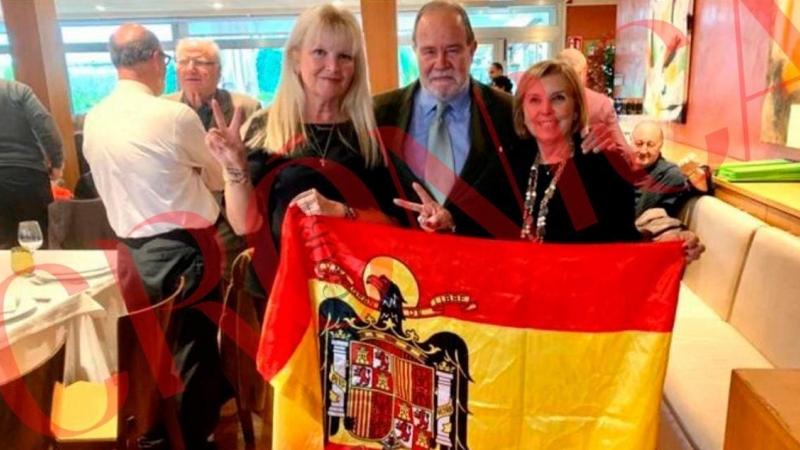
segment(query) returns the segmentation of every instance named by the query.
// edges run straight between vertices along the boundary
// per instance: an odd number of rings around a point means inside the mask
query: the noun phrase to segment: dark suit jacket
[[[513,128],[512,109],[512,96],[472,81],[471,86],[472,103],[471,118],[471,145],[464,168],[444,205],[453,216],[456,226],[456,232],[461,235],[510,239],[519,238],[522,213],[521,194],[514,179],[514,171],[528,170],[535,154],[535,141],[520,142]],[[414,95],[419,86],[417,82],[407,87],[377,96],[374,100],[376,118],[382,140],[389,158],[389,165],[396,182],[409,200],[419,201],[411,186],[413,182],[419,180],[403,160],[404,146],[411,118]],[[502,155],[493,140],[491,130],[494,130],[502,149]]]

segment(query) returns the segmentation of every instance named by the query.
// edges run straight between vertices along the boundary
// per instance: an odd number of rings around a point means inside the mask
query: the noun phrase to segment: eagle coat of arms
[[[347,294],[324,298],[318,307],[323,391],[325,398],[326,439],[345,433],[367,448],[423,450],[428,449],[467,450],[468,385],[471,380],[468,368],[468,349],[463,339],[452,332],[437,332],[421,343],[414,329],[405,330],[404,323],[408,317],[421,318],[441,315],[445,306],[456,303],[466,310],[476,307],[474,303],[464,296],[447,295],[432,300],[427,308],[409,307],[400,288],[387,274],[364,274],[364,285],[380,298],[369,297],[341,268],[332,264],[319,266],[317,272],[323,280],[341,286]],[[358,302],[379,315],[376,319],[372,313],[360,318],[352,302]],[[413,278],[404,264],[392,259],[393,264],[402,266],[403,279]]]

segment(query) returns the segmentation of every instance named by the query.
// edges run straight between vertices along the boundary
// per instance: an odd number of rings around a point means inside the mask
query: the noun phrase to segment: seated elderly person
[[[632,132],[631,146],[636,162],[647,172],[637,184],[636,197],[636,216],[638,217],[645,211],[652,208],[663,208],[669,216],[676,217],[684,204],[694,194],[686,177],[679,166],[664,159],[661,154],[664,138],[663,131],[658,123],[651,121],[638,123]]]

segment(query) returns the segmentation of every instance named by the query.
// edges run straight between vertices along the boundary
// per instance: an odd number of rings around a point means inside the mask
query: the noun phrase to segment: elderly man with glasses
[[[216,99],[223,111],[227,122],[231,120],[234,112],[237,107],[241,109],[245,119],[249,118],[254,112],[260,108],[259,100],[240,93],[233,93],[218,87],[221,77],[220,50],[216,43],[210,40],[186,38],[179,41],[176,47],[176,62],[178,81],[181,90],[165,98],[185,103],[197,112],[206,130],[214,126],[211,108],[211,100]]]

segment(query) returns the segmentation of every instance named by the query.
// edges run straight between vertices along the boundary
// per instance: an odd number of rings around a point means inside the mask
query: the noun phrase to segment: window
[[[0,78],[3,79],[14,80],[13,63],[8,45],[8,38],[4,24],[0,23]]]
[[[97,25],[61,25],[61,33],[64,44],[90,44],[97,43],[105,46],[108,42],[110,37],[119,26],[118,22],[117,24]],[[143,24],[155,34],[162,43],[167,43],[173,40],[172,26],[169,24]]]
[[[478,7],[468,7],[467,9],[473,28],[477,29],[482,28],[522,28],[544,26],[557,26],[557,7],[554,5],[530,5],[528,6],[517,6],[495,7],[490,6]]]
[[[182,22],[185,26],[189,36],[213,39],[273,39],[283,42],[291,33],[297,18],[293,16],[274,16],[255,19],[249,19],[195,20]]]
[[[221,80],[221,88],[250,95],[258,99],[266,106],[272,102],[278,86],[284,51],[283,46],[296,22],[296,16],[273,16],[271,17],[244,19],[213,19],[184,21],[178,24],[178,28],[186,30],[187,36],[214,40],[220,46]]]
[[[117,80],[116,70],[111,63],[108,53],[92,52],[88,53],[66,53],[66,59],[71,95],[73,114],[85,114],[95,104],[113,90]]]
[[[13,62],[10,54],[6,53],[0,53],[0,78],[10,80],[14,80]]]
[[[116,84],[117,78],[116,70],[111,62],[107,47],[108,40],[112,33],[118,28],[119,24],[106,23],[101,25],[70,24],[61,26],[62,37],[67,52],[65,56],[69,81],[72,104],[72,111],[75,115],[87,113],[94,105],[111,92]],[[172,25],[164,23],[144,24],[149,29],[154,32],[165,47],[170,47],[173,39]],[[165,93],[174,92],[177,88],[177,80],[173,61],[167,68]]]
[[[412,45],[400,45],[398,54],[399,60],[398,66],[400,71],[399,78],[399,82],[400,86],[407,86],[416,80],[419,76],[419,70],[418,61]]]
[[[474,31],[484,28],[517,28],[540,27],[554,27],[559,25],[558,14],[558,7],[554,4],[515,6],[504,6],[500,7],[494,6],[470,7],[466,8]],[[416,11],[400,11],[398,15],[398,35],[402,38],[411,38],[416,17]]]
[[[273,101],[279,81],[282,61],[284,52],[283,48],[265,47],[261,48],[239,48],[221,49],[220,54],[221,72],[221,88],[235,92],[244,93],[256,98],[264,105],[268,105]]]
[[[512,43],[508,45],[506,72],[510,74],[517,73],[521,73],[525,71],[534,64],[538,62],[552,57],[551,44],[547,42],[539,42],[537,43]]]
[[[174,21],[153,21],[142,24],[154,32],[169,54],[180,37],[196,37],[214,40],[220,47],[221,73],[221,88],[251,95],[266,105],[272,102],[278,86],[284,51],[283,46],[296,22],[296,16],[274,16],[259,18],[235,19],[186,19]],[[61,32],[66,51],[65,55],[72,102],[72,114],[83,114],[113,90],[117,79],[116,71],[111,62],[107,47],[109,38],[122,22],[93,22],[69,21],[61,23]],[[13,78],[13,68],[4,26],[0,23],[0,78]],[[174,60],[167,67],[165,94],[179,90]]]

